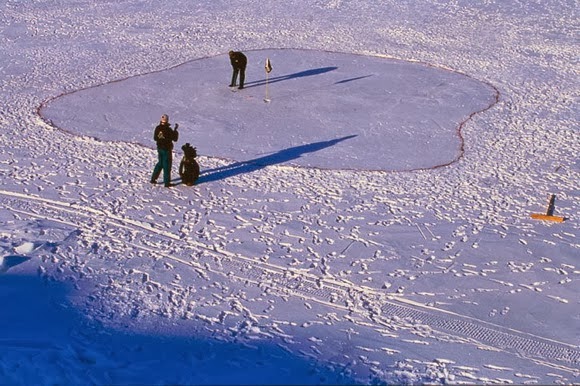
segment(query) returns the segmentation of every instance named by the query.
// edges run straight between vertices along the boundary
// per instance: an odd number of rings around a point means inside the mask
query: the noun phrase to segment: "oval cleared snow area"
[[[174,67],[64,94],[45,103],[40,110],[42,117],[63,130],[108,141],[129,141],[153,147],[152,132],[162,113],[169,114],[171,123],[179,123],[180,138],[175,150],[177,157],[181,154],[180,146],[187,142],[197,147],[200,155],[218,157],[261,165],[285,164],[332,169],[411,170],[437,167],[451,163],[461,156],[463,145],[459,127],[471,116],[492,106],[497,99],[497,91],[490,85],[459,73],[424,64],[380,57],[319,51],[287,49],[245,51],[248,58],[245,90],[230,89],[231,68],[227,54],[193,60]],[[267,76],[263,66],[268,57],[274,70]]]

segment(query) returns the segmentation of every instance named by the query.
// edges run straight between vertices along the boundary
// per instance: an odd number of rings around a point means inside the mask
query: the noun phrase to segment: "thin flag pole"
[[[269,58],[267,58],[265,63],[266,79],[266,84],[265,93],[266,93],[264,101],[266,102],[270,102],[271,101],[269,98],[269,73],[271,72],[272,68]]]
[[[269,74],[270,73],[266,72],[266,94],[265,101],[269,102],[270,101],[269,96]]]

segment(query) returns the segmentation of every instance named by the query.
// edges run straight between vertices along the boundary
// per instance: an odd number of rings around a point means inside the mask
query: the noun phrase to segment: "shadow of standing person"
[[[300,158],[303,154],[315,152],[335,145],[345,140],[354,138],[357,135],[351,135],[336,139],[317,142],[309,144],[297,146],[281,150],[272,154],[247,161],[237,162],[226,166],[208,170],[203,172],[196,184],[216,181],[242,174],[256,171],[265,167],[286,162]]]

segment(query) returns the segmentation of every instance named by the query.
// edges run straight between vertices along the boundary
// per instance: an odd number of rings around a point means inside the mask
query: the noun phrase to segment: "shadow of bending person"
[[[339,68],[334,66],[332,67],[325,67],[314,69],[307,70],[295,73],[269,78],[268,83],[270,84],[292,79],[322,74],[328,72],[338,69]],[[265,85],[267,81],[266,79],[262,79],[257,81],[247,82],[245,88],[255,87]]]
[[[216,181],[241,174],[250,173],[271,165],[279,164],[300,158],[303,154],[315,152],[335,145],[345,140],[354,138],[357,135],[350,135],[344,137],[332,140],[316,142],[309,144],[297,146],[281,150],[272,154],[247,161],[236,162],[229,165],[213,169],[203,171],[195,185],[203,183]]]

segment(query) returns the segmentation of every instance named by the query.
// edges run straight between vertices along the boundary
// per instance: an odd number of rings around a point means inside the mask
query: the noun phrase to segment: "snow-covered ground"
[[[580,382],[579,217],[578,34],[580,17],[576,1],[463,0],[385,1],[154,1],[1,0],[0,27],[0,176],[0,384],[258,384],[475,383],[551,384]],[[151,134],[163,112],[180,125],[180,139],[174,151],[174,178],[184,142],[197,146],[202,173],[198,186],[165,188],[148,183],[157,156]],[[233,92],[227,87],[232,73],[226,53],[231,49],[244,51],[249,59],[245,90]],[[545,212],[547,194],[556,194],[556,214],[567,218],[562,224],[532,220],[529,214]],[[268,56],[274,68],[267,78],[263,66]]]

